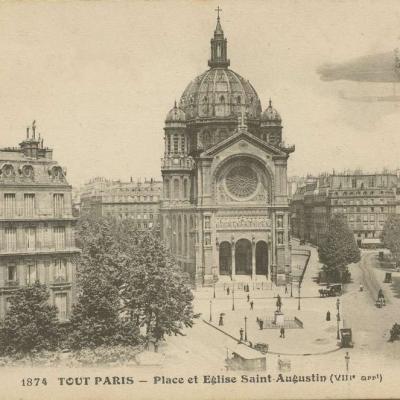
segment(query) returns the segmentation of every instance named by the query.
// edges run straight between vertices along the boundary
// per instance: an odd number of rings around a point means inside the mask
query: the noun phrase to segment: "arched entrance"
[[[264,241],[258,241],[256,245],[256,275],[263,275],[268,276],[268,246],[266,242]]]
[[[251,275],[251,271],[252,253],[251,242],[246,239],[241,239],[236,242],[235,247],[235,267],[237,275]]]
[[[219,271],[220,275],[230,275],[231,273],[232,259],[231,244],[229,242],[225,241],[221,243],[220,242],[219,251]]]

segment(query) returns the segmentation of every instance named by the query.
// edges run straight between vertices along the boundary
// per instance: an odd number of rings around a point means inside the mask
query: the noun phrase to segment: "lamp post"
[[[291,276],[291,288],[290,297],[293,297],[293,276]]]
[[[233,283],[232,292],[232,311],[236,310],[235,309],[234,298],[234,285]]]
[[[215,282],[214,280],[213,287],[213,297],[215,300],[216,296],[215,287]]]
[[[301,308],[300,300],[301,298],[301,280],[299,280],[298,293],[298,310],[302,309]]]
[[[212,300],[210,300],[209,304],[210,302],[210,311],[209,322],[212,322]]]
[[[337,313],[337,339],[339,340],[340,338],[339,329],[340,315],[341,314]]]
[[[245,325],[245,336],[244,338],[247,343],[247,316],[244,317]]]

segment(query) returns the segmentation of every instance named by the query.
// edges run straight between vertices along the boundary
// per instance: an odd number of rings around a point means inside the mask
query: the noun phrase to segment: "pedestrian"
[[[227,288],[227,293],[228,297],[230,293],[230,289],[228,286]]]
[[[349,370],[349,366],[350,356],[348,352],[347,351],[345,356],[346,368],[347,373]]]
[[[248,293],[247,295],[247,302],[251,301],[250,300],[250,297]]]
[[[242,327],[239,332],[240,334],[240,341],[243,341],[243,333],[244,331]]]
[[[360,283],[360,287],[359,288],[360,292],[363,292],[363,287],[362,283]]]
[[[260,330],[264,329],[263,328],[263,323],[264,321],[260,319],[259,323],[260,325]]]
[[[331,316],[330,311],[327,311],[326,316],[326,321],[330,321],[331,320]]]
[[[223,315],[221,312],[219,319],[219,326],[223,326],[224,325],[223,320]]]
[[[286,284],[285,286],[285,294],[289,293],[288,292],[288,289]]]
[[[254,310],[253,309],[254,302],[252,300],[250,303],[250,310]]]
[[[277,308],[277,312],[278,310],[280,313],[281,309],[282,303],[280,295],[278,293],[277,298],[276,304]]]
[[[285,336],[284,337],[285,334],[283,325],[280,329],[280,338],[284,338]]]

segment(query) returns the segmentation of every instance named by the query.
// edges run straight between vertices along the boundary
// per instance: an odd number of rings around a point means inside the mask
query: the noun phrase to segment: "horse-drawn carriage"
[[[340,284],[333,284],[331,285],[327,285],[326,288],[320,289],[319,290],[320,297],[331,297],[340,296],[342,292],[342,285]]]

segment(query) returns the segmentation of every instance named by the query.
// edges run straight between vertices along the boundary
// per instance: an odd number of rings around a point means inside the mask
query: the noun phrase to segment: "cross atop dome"
[[[220,21],[220,12],[223,10],[218,6],[215,10],[217,13],[217,22],[216,27],[214,31],[214,36],[211,40],[211,58],[208,62],[208,65],[212,68],[220,67],[221,68],[226,68],[230,65],[230,61],[227,57],[227,39],[224,38],[224,33]]]

